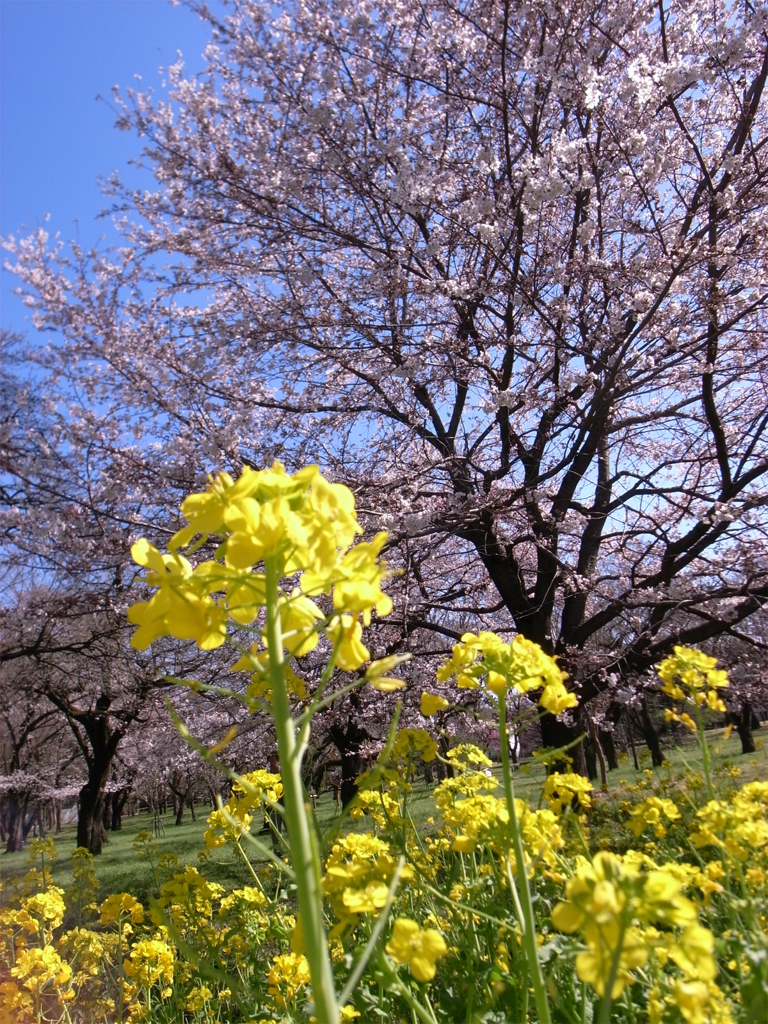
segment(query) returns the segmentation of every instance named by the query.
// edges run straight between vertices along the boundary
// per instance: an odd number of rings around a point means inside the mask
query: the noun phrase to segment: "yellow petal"
[[[393,692],[404,688],[406,685],[405,681],[396,678],[384,677],[380,677],[370,680],[370,685],[377,690],[384,692]]]

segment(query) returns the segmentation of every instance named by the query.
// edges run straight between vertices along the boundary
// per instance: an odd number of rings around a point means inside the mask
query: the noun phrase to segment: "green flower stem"
[[[613,955],[610,973],[605,986],[604,994],[599,1005],[596,1019],[598,1024],[611,1024],[611,1010],[613,1003],[613,990],[618,974],[622,949],[626,930],[626,924],[622,924],[618,943]]]
[[[386,902],[379,915],[363,952],[357,961],[339,997],[339,1004],[344,1005],[350,997],[363,974],[382,934],[388,922],[392,905],[394,901],[401,873],[405,863],[405,857],[401,856],[390,884]]]
[[[697,722],[697,736],[702,754],[703,765],[707,786],[708,795],[710,800],[714,800],[716,798],[711,776],[709,750],[705,735],[704,724],[700,706],[697,699],[697,691],[693,690],[693,699]]]
[[[510,821],[510,827],[517,870],[517,884],[516,889],[522,913],[521,926],[523,947],[525,952],[534,993],[535,1002],[540,1024],[552,1024],[546,988],[537,948],[534,913],[526,867],[522,837],[516,813],[514,793],[509,756],[509,749],[505,697],[501,696],[498,700],[500,749],[504,786]]]
[[[413,1016],[418,1018],[424,1024],[438,1024],[431,1006],[424,1007],[419,1000],[415,997],[408,984],[402,981],[397,973],[391,966],[385,955],[380,951],[378,959],[379,966],[385,978],[387,988],[401,996],[411,1010]]]
[[[269,673],[272,692],[272,705],[281,770],[286,820],[297,889],[298,904],[305,944],[305,954],[309,965],[316,1018],[324,1024],[339,1024],[339,1011],[323,919],[323,904],[320,863],[312,840],[300,772],[299,750],[296,738],[296,725],[292,718],[284,671],[282,634],[278,606],[278,574],[274,559],[269,557],[265,560],[267,611],[266,636],[269,654]]]

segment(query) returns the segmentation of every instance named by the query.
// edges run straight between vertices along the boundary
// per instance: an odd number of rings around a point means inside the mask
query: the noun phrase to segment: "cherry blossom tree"
[[[33,356],[70,403],[60,428],[81,438],[77,454],[99,448],[104,499],[127,477],[133,518],[159,508],[191,475],[283,457],[293,466],[313,460],[354,488],[365,521],[392,530],[392,561],[407,571],[397,587],[401,634],[416,652],[433,632],[444,645],[470,625],[519,631],[560,657],[585,703],[623,678],[641,675],[675,643],[697,644],[738,629],[768,598],[765,522],[768,408],[766,361],[766,15],[762,7],[696,0],[623,5],[526,3],[315,0],[285,7],[235,0],[223,19],[193,3],[212,28],[205,72],[192,79],[179,63],[167,70],[168,96],[126,93],[117,123],[138,133],[153,187],[132,192],[114,178],[109,185],[125,242],[119,249],[87,253],[39,233],[6,242],[34,321],[54,342]],[[542,723],[545,744],[558,746],[573,739],[579,723],[549,718]]]

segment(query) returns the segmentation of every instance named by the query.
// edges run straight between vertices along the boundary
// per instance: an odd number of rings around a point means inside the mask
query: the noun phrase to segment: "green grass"
[[[156,888],[150,864],[136,855],[132,844],[139,832],[152,830],[152,816],[144,814],[124,819],[122,832],[111,833],[101,856],[94,859],[100,889],[92,898],[98,901],[115,892],[128,891],[144,902]],[[160,853],[174,853],[180,866],[189,865],[198,866],[209,880],[231,887],[246,885],[250,876],[245,865],[227,848],[214,851],[203,867],[199,866],[198,853],[203,847],[203,835],[208,809],[199,805],[196,822],[192,822],[188,811],[181,826],[175,826],[172,813],[162,817],[165,835],[159,835],[156,840]],[[768,778],[768,743],[760,743],[761,732],[755,734],[761,748],[753,755],[742,755],[736,733],[723,742],[721,729],[708,733],[714,774],[726,773],[731,767],[740,769],[739,783]],[[692,735],[683,747],[664,749],[670,766],[653,770],[653,775],[673,780],[687,769],[702,771],[702,757]],[[515,793],[535,805],[539,802],[544,776],[544,768],[536,762],[527,762],[514,773]],[[60,855],[51,865],[55,883],[65,888],[72,880],[68,857],[75,845],[76,829],[72,824],[53,837]],[[624,760],[619,769],[608,774],[609,798],[618,797],[625,787],[647,778],[642,769],[650,769],[650,760],[645,751],[638,749],[642,770],[635,770],[631,759]],[[431,787],[420,780],[415,783],[409,802],[410,814],[425,833],[431,829],[427,819],[435,813]],[[323,832],[331,836],[339,824],[339,812],[332,795],[324,794],[318,801],[317,818]],[[0,881],[4,886],[27,871],[26,852],[0,856]],[[365,820],[346,820],[343,828],[361,830],[368,827]],[[257,867],[267,862],[250,846],[248,852]],[[599,790],[599,779],[593,784]]]
[[[143,901],[157,888],[151,866],[147,860],[139,858],[133,846],[139,832],[152,832],[153,817],[149,814],[143,813],[133,817],[124,817],[122,831],[108,833],[109,840],[100,856],[93,858],[100,888],[93,898],[98,901],[115,892],[130,892]],[[229,887],[246,885],[251,876],[245,864],[227,847],[212,851],[202,867],[197,855],[204,846],[203,835],[210,806],[197,806],[197,820],[193,822],[187,811],[181,825],[177,826],[172,812],[160,817],[164,831],[155,837],[159,853],[176,855],[180,868],[189,865],[197,867],[209,880]],[[64,827],[59,834],[49,833],[60,854],[50,865],[55,884],[65,887],[73,881],[68,856],[75,847],[76,829],[75,824]],[[26,852],[0,855],[0,880],[4,887],[16,877],[21,877],[29,868]],[[318,802],[318,820],[323,830],[331,828],[338,815],[335,799],[329,794],[324,794]],[[256,848],[246,845],[248,856],[255,865],[266,864],[266,858],[260,856]],[[271,841],[269,836],[260,836],[269,846]]]

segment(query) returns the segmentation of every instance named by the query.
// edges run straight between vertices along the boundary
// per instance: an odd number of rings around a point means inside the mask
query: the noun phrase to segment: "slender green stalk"
[[[516,813],[514,793],[509,756],[509,750],[505,696],[499,697],[499,726],[500,748],[505,794],[508,807],[511,834],[517,869],[517,883],[515,887],[521,910],[522,941],[528,964],[540,1024],[552,1024],[546,988],[537,948],[534,913],[526,867],[522,837]]]
[[[122,1024],[123,1020],[124,991],[125,985],[125,975],[123,957],[123,914],[119,912],[117,921],[118,929],[118,941],[117,956],[119,976],[118,993],[118,1024]]]
[[[320,864],[311,838],[309,821],[305,804],[296,736],[296,724],[292,718],[284,671],[282,633],[278,605],[278,575],[274,559],[265,559],[267,610],[267,637],[272,704],[281,770],[286,821],[297,890],[298,903],[305,944],[305,954],[309,965],[316,1018],[324,1024],[339,1024],[339,1010],[324,925]]]
[[[407,984],[401,981],[397,974],[391,967],[383,953],[379,953],[379,966],[386,979],[389,990],[397,992],[410,1008],[414,1019],[418,1017],[422,1024],[438,1024],[431,1006],[424,1007],[415,996]]]
[[[605,987],[605,991],[598,1008],[597,1018],[597,1024],[610,1024],[611,1014],[611,1010],[613,1002],[613,990],[619,970],[621,955],[626,927],[626,925],[622,925],[619,937],[619,941],[613,955],[609,977]]]
[[[386,902],[379,915],[364,950],[347,980],[346,984],[339,997],[339,1003],[344,1006],[363,974],[380,938],[387,924],[402,870],[405,864],[405,857],[401,856],[389,887]]]
[[[707,786],[708,795],[710,800],[715,800],[715,792],[711,776],[709,750],[705,735],[704,724],[700,706],[697,699],[697,693],[694,689],[693,694],[694,704],[697,722],[697,736],[702,755],[703,765]]]

